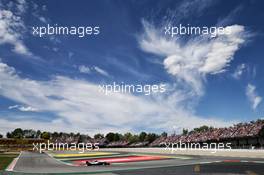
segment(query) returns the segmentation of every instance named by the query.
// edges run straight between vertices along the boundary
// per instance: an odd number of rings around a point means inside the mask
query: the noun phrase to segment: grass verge
[[[9,154],[1,153],[0,156],[0,171],[5,170],[7,167],[12,161],[12,160],[18,156],[18,154]]]

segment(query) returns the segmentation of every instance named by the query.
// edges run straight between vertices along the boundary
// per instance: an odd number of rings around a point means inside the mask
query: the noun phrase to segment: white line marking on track
[[[6,171],[14,171],[14,168],[16,164],[22,153],[22,151],[21,151],[18,157],[13,159],[13,160],[8,166],[6,169]]]

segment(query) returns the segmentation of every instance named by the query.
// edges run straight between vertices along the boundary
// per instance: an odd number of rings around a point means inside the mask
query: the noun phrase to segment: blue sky
[[[0,132],[4,133],[17,127],[58,131],[90,133],[116,131],[125,132],[129,131],[138,132],[142,130],[157,132],[172,132],[172,129],[192,128],[204,124],[215,126],[227,126],[237,122],[251,121],[263,117],[263,106],[264,86],[263,75],[263,62],[264,5],[263,1],[234,1],[230,2],[207,0],[198,0],[176,1],[172,0],[158,1],[147,0],[141,1],[121,1],[117,0],[109,1],[66,1],[58,0],[30,1],[18,0],[10,1],[0,0],[0,9]],[[170,24],[176,26],[180,24],[196,26],[220,26],[232,28],[232,35],[225,37],[206,40],[201,36],[180,36],[176,38],[168,38],[164,36],[164,26]],[[150,96],[131,94],[115,94],[108,96],[98,93],[98,85],[116,81],[132,84],[156,84],[165,83],[168,88],[166,94],[158,94]],[[100,26],[100,35],[81,38],[74,36],[60,36],[56,35],[40,38],[32,35],[32,26],[44,26],[48,24],[66,26]]]

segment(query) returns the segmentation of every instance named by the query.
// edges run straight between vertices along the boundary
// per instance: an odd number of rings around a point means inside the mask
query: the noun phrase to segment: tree
[[[27,130],[23,130],[23,137],[26,138],[36,138],[37,132],[35,130],[29,129],[30,130],[25,129]]]
[[[0,134],[0,138],[3,138],[3,136],[4,135]]]
[[[129,143],[131,143],[139,142],[139,136],[137,135],[132,135],[132,137],[130,137],[129,141],[128,139]]]
[[[115,137],[115,134],[111,132],[109,132],[106,136],[107,141],[110,142],[114,141]]]
[[[42,131],[38,130],[37,131],[36,137],[39,138],[41,137],[41,132]]]
[[[150,143],[157,139],[158,137],[158,135],[154,133],[149,133],[148,135],[147,133],[146,141],[148,141]]]
[[[46,139],[50,139],[50,133],[48,132],[44,132],[41,134],[41,138]]]
[[[94,135],[94,139],[100,139],[104,138],[104,135],[102,134],[98,133]]]
[[[120,139],[120,137],[118,133],[115,133],[114,136],[113,141],[119,141]]]
[[[81,134],[78,140],[78,143],[83,143],[87,142],[88,139],[90,139],[92,138],[88,135]]]
[[[116,133],[114,135],[114,141],[119,141],[123,139],[123,138],[122,134]]]
[[[138,135],[134,135],[129,132],[128,132],[124,134],[123,139],[124,140],[128,141],[130,143],[138,142],[139,140],[139,136]]]
[[[14,138],[23,138],[24,134],[22,129],[20,128],[15,129],[11,134],[11,137]]]
[[[133,137],[131,133],[129,132],[128,132],[124,134],[124,140],[128,141]]]
[[[141,132],[139,135],[139,141],[141,142],[145,141],[147,134],[146,132]]]
[[[75,135],[72,131],[70,134],[70,137],[74,137]]]
[[[6,137],[8,138],[12,138],[12,136],[10,132],[7,132]]]
[[[187,135],[188,133],[188,129],[183,128],[182,135]]]
[[[214,128],[213,127],[209,127],[205,125],[202,126],[197,128],[194,128],[193,131],[196,132],[205,132],[210,130]]]
[[[54,139],[59,137],[59,133],[57,132],[53,132],[51,135],[52,138]]]

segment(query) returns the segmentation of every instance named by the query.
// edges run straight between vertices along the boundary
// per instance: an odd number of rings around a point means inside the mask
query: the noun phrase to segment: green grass
[[[3,170],[5,170],[7,167],[12,161],[12,160],[18,156],[17,154],[0,154],[0,171]]]

